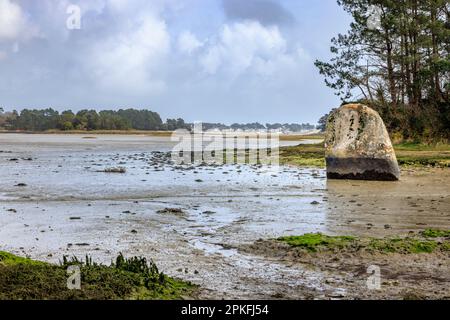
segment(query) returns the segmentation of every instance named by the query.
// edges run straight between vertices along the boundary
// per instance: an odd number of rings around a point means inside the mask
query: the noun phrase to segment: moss
[[[22,258],[3,252],[0,255],[4,258],[0,266],[0,299],[63,299],[100,300],[115,299],[160,299],[164,300],[179,299],[191,295],[195,292],[196,287],[190,283],[171,278],[158,271],[153,262],[149,262],[144,258],[136,258],[126,259],[121,255],[109,266],[93,263],[89,257],[83,262],[75,258],[69,260],[65,257],[60,265],[53,265]],[[79,265],[81,273],[81,290],[68,290],[67,285],[68,276],[66,270],[69,265]]]
[[[450,230],[443,230],[431,229],[427,229],[423,231],[422,230],[421,234],[423,237],[432,238],[446,237],[450,237]]]
[[[283,237],[277,239],[294,247],[300,247],[305,249],[311,252],[316,252],[325,249],[329,250],[330,249],[343,248],[355,242],[356,238],[348,236],[337,236],[333,237],[318,233],[316,234],[306,234],[301,236],[297,236]]]
[[[364,131],[364,129],[366,125],[366,120],[367,120],[364,113],[362,113],[359,120],[358,133],[357,139],[359,140],[361,136]]]
[[[404,254],[419,253],[432,253],[438,249],[438,243],[435,241],[431,241],[416,239],[407,238],[403,239],[372,239],[368,245],[368,250],[373,250],[378,252],[391,253],[400,253]]]
[[[450,242],[447,241],[447,242],[442,243],[442,251],[446,252],[450,252]]]
[[[316,234],[307,234],[300,236],[281,237],[276,240],[290,244],[290,246],[305,249],[310,252],[331,251],[338,249],[342,251],[356,251],[365,250],[370,252],[407,254],[420,253],[446,252],[450,251],[450,241],[436,241],[423,238],[427,231],[423,231],[414,237],[399,238],[401,237],[391,238],[358,238],[350,236],[329,236],[318,233]],[[437,233],[439,237],[444,233]],[[434,230],[432,235],[436,234]]]

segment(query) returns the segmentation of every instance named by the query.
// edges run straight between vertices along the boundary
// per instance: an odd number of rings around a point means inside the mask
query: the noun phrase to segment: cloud
[[[246,72],[252,72],[261,75],[268,75],[275,70],[273,62],[287,57],[287,44],[279,30],[276,26],[265,27],[258,22],[250,21],[245,22],[229,24],[224,25],[217,40],[209,46],[204,55],[200,57],[200,62],[205,72],[212,75],[222,71],[234,77]]]
[[[224,10],[228,19],[233,20],[252,20],[257,21],[264,25],[288,25],[294,23],[295,19],[292,14],[285,9],[281,4],[271,0],[222,0]]]
[[[8,0],[0,0],[0,41],[5,40],[13,40],[19,37],[24,30],[26,25],[26,20],[21,9],[19,5]]]
[[[178,47],[181,52],[189,55],[193,53],[195,51],[203,46],[203,42],[199,41],[198,39],[192,32],[188,31],[183,31],[178,38]]]
[[[87,55],[88,58],[85,64],[87,68],[87,73],[90,73],[95,84],[106,90],[112,90],[128,94],[158,93],[164,90],[165,86],[160,66],[164,65],[165,60],[170,51],[170,36],[167,30],[166,23],[151,14],[139,18],[139,22],[128,25],[124,25],[122,31],[113,34],[101,40],[96,44],[92,44]]]
[[[313,65],[318,46],[328,53],[328,41],[338,30],[334,27],[322,28],[329,33],[317,29],[317,18],[322,16],[327,1],[312,1],[316,14],[295,10],[296,19],[308,27],[286,28],[286,24],[295,22],[293,16],[274,0],[216,0],[210,1],[184,0],[0,0],[0,94],[1,104],[11,108],[55,106],[59,110],[72,107],[74,111],[84,108],[148,107],[160,113],[163,118],[183,117],[187,120],[224,121],[282,121],[293,118],[303,121],[302,110],[313,105],[315,113],[308,121],[318,118],[334,101],[333,93],[323,86],[323,80]],[[80,31],[66,29],[67,7],[71,3],[81,6],[82,19]],[[326,22],[334,20],[337,6],[329,8]],[[279,1],[287,6],[288,0]],[[298,9],[296,4],[288,5]]]

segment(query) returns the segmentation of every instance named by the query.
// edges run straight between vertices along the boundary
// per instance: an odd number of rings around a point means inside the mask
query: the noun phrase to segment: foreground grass
[[[347,236],[329,236],[318,233],[316,234],[308,234],[297,236],[281,237],[276,240],[286,243],[292,247],[299,248],[309,252],[346,251],[359,251],[364,250],[369,252],[410,254],[417,253],[450,252],[450,230],[442,230],[428,229],[414,236],[401,238],[401,237],[378,239],[380,238],[362,238]]]
[[[406,144],[395,145],[394,147],[399,165],[405,167],[411,166],[414,167],[442,167],[440,168],[450,167],[450,145],[448,144],[427,145],[410,143],[404,143]],[[305,145],[301,145],[290,147],[286,147],[280,148],[280,160],[282,164],[302,166],[325,167],[324,148],[323,142],[319,144]]]
[[[32,300],[36,299],[55,300],[100,300],[145,299],[172,300],[187,297],[195,292],[196,287],[190,283],[171,278],[159,271],[153,262],[149,262],[144,258],[136,258],[126,259],[120,254],[114,263],[109,266],[93,263],[88,256],[84,262],[74,258],[70,260],[64,259],[60,265],[54,265],[16,256],[9,253],[0,251],[0,300]],[[81,290],[68,290],[67,285],[67,268],[71,265],[79,265],[81,272]]]

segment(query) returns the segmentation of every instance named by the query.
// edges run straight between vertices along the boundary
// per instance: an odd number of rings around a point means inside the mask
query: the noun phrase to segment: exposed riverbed
[[[290,265],[239,248],[257,240],[313,232],[367,236],[381,236],[402,234],[427,228],[450,228],[450,174],[448,169],[404,170],[400,182],[327,181],[323,169],[287,167],[276,168],[243,165],[199,166],[178,166],[171,164],[165,153],[175,145],[166,137],[130,136],[36,135],[0,134],[0,249],[46,261],[57,262],[65,255],[91,255],[94,260],[108,262],[119,253],[151,257],[165,273],[202,285],[202,298],[306,298],[346,297],[346,286],[328,281],[330,275],[327,271]],[[126,167],[126,174],[100,173],[106,167]],[[301,142],[289,141],[284,145],[294,145]],[[165,208],[180,209],[170,212]]]

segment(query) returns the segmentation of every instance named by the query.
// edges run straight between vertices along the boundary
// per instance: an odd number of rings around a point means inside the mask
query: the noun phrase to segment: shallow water
[[[151,257],[168,274],[186,279],[202,285],[204,297],[223,298],[269,298],[284,291],[290,298],[301,297],[303,287],[314,288],[320,296],[340,289],[326,284],[321,280],[327,275],[309,270],[288,267],[279,263],[240,253],[236,248],[259,239],[311,232],[379,236],[402,233],[429,227],[450,228],[450,201],[448,184],[450,176],[448,170],[423,172],[405,171],[400,182],[327,181],[323,169],[284,167],[280,168],[230,165],[217,166],[177,167],[158,159],[158,151],[169,152],[173,145],[169,138],[141,136],[96,136],[92,140],[80,135],[36,135],[0,134],[0,249],[44,260],[56,262],[65,254],[83,256],[88,253],[96,260],[108,262],[120,252]],[[97,171],[119,165],[127,169],[126,174],[109,174]],[[181,208],[183,214],[157,213],[164,208]]]

